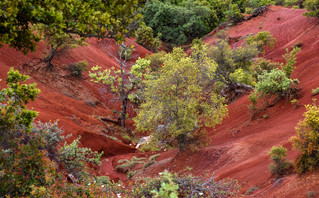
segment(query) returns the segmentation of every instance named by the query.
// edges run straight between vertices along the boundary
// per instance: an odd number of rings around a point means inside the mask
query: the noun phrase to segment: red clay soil
[[[284,145],[288,150],[288,159],[294,160],[298,153],[293,150],[288,138],[295,135],[295,126],[303,117],[305,110],[304,105],[312,103],[312,99],[317,97],[311,97],[311,90],[319,86],[319,18],[307,18],[302,15],[306,10],[285,8],[278,6],[270,6],[268,12],[263,15],[229,28],[227,31],[232,38],[240,38],[261,31],[269,31],[277,40],[275,48],[266,50],[265,57],[274,61],[284,62],[282,56],[287,48],[298,42],[302,42],[302,50],[297,56],[297,67],[293,74],[293,78],[299,78],[302,91],[299,100],[300,107],[295,109],[289,101],[282,100],[273,107],[268,109],[256,119],[251,120],[251,114],[248,108],[249,104],[248,97],[244,96],[229,105],[229,115],[222,124],[213,129],[207,129],[211,142],[210,146],[201,149],[194,153],[183,153],[176,156],[177,150],[162,153],[156,160],[159,161],[135,177],[154,175],[165,169],[183,173],[189,171],[190,166],[192,174],[199,175],[215,172],[215,176],[219,179],[230,177],[238,180],[242,187],[241,193],[254,186],[260,188],[250,196],[255,197],[307,197],[307,192],[314,191],[319,192],[319,171],[300,176],[293,174],[285,177],[280,180],[276,180],[270,175],[268,167],[270,160],[267,153],[273,145]],[[38,120],[46,121],[59,119],[59,125],[65,130],[66,134],[73,134],[69,141],[81,135],[81,144],[97,151],[104,151],[103,161],[100,174],[109,176],[115,180],[125,180],[124,174],[116,173],[114,169],[119,159],[129,159],[134,155],[139,157],[144,156],[129,145],[108,138],[121,130],[113,124],[99,121],[96,116],[101,116],[115,119],[116,115],[111,111],[115,109],[119,110],[120,103],[113,100],[113,96],[105,94],[102,86],[89,82],[88,72],[84,72],[84,78],[78,79],[70,76],[62,65],[83,60],[88,61],[90,68],[97,64],[105,68],[113,66],[118,67],[118,63],[104,50],[117,55],[117,48],[113,41],[109,40],[102,42],[90,39],[87,46],[69,50],[60,57],[53,60],[55,70],[51,72],[39,66],[21,66],[33,57],[41,57],[45,48],[44,44],[40,44],[37,53],[30,53],[26,56],[6,46],[0,49],[0,78],[4,79],[8,70],[12,66],[31,76],[31,81],[36,82],[41,91],[37,100],[28,106],[39,112]],[[137,45],[130,38],[127,42],[136,45],[136,50],[133,54],[132,64],[138,56],[144,57],[149,51]],[[213,33],[206,36],[204,40],[207,43],[214,43]],[[3,80],[0,85],[4,86]]]

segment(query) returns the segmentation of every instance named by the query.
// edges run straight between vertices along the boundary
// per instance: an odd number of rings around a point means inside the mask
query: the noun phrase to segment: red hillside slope
[[[216,130],[209,130],[209,134],[212,140],[211,146],[203,149],[196,153],[191,157],[180,158],[175,161],[175,170],[179,170],[189,166],[193,167],[193,173],[197,174],[201,174],[214,171],[218,178],[230,177],[238,179],[243,184],[242,192],[253,186],[257,186],[260,190],[256,192],[255,197],[306,197],[307,191],[319,191],[319,185],[318,171],[300,177],[293,175],[286,177],[279,181],[274,181],[269,172],[268,165],[270,162],[268,152],[273,145],[284,145],[288,150],[288,159],[294,160],[297,154],[296,151],[292,151],[289,141],[290,137],[295,135],[295,127],[298,121],[302,119],[305,109],[303,105],[312,103],[312,98],[318,97],[311,97],[311,90],[319,86],[319,18],[307,18],[302,15],[305,11],[300,9],[290,9],[277,6],[270,6],[268,12],[263,15],[237,25],[226,30],[231,37],[238,38],[254,33],[267,30],[278,40],[273,49],[267,49],[265,58],[281,62],[285,60],[282,57],[286,48],[291,48],[292,45],[298,42],[302,42],[302,47],[301,51],[297,56],[297,67],[293,74],[292,78],[299,78],[302,89],[302,97],[298,99],[301,106],[295,110],[289,101],[281,101],[273,107],[264,112],[269,118],[265,120],[262,116],[253,121],[250,121],[251,115],[248,108],[249,104],[248,97],[243,97],[238,100],[229,106],[229,117],[225,119],[222,125],[217,126]],[[209,35],[203,40],[207,43],[213,43],[213,37]],[[261,23],[262,29],[258,29]]]
[[[288,160],[294,160],[297,155],[297,151],[292,151],[291,145],[289,141],[290,137],[296,135],[295,127],[302,118],[305,111],[304,105],[312,103],[312,99],[317,97],[311,97],[311,90],[319,86],[319,18],[307,18],[302,15],[305,11],[300,9],[290,9],[277,6],[270,6],[268,12],[263,15],[232,27],[226,30],[230,37],[237,38],[245,37],[249,34],[267,30],[278,40],[273,49],[267,49],[265,57],[274,61],[280,62],[284,61],[282,55],[286,52],[285,49],[298,42],[302,42],[302,47],[301,51],[297,56],[297,67],[292,77],[300,79],[300,86],[302,87],[301,96],[299,99],[300,107],[295,109],[289,101],[282,100],[273,107],[268,109],[257,119],[251,120],[251,114],[248,107],[250,104],[246,95],[229,105],[229,117],[225,119],[221,125],[217,126],[215,130],[208,128],[208,132],[211,139],[211,145],[200,150],[193,154],[185,154],[172,158],[177,152],[171,152],[166,154],[166,158],[174,159],[165,164],[159,163],[158,169],[147,170],[147,174],[153,174],[157,171],[167,169],[176,171],[187,170],[187,167],[192,167],[192,173],[198,175],[214,172],[218,179],[229,177],[237,179],[242,185],[241,193],[252,187],[258,187],[259,190],[254,192],[253,197],[307,197],[307,191],[315,191],[319,192],[319,170],[299,177],[296,173],[278,180],[274,179],[269,172],[268,166],[271,162],[267,154],[273,145],[282,145],[288,149]],[[214,32],[204,38],[205,43],[214,43],[213,36]],[[262,24],[262,29],[259,29],[260,23]],[[267,119],[263,118],[263,115],[267,115]]]
[[[90,148],[95,151],[104,151],[104,157],[108,157],[116,155],[135,152],[135,148],[109,138],[106,136],[117,136],[116,133],[120,128],[110,123],[106,123],[98,120],[97,116],[107,117],[115,119],[116,115],[112,111],[113,109],[120,110],[120,104],[111,95],[104,92],[103,87],[89,81],[88,72],[84,72],[83,78],[80,79],[70,76],[68,71],[62,65],[84,60],[89,64],[88,70],[93,66],[98,65],[104,68],[119,67],[119,65],[106,51],[116,56],[118,48],[113,40],[98,41],[91,39],[87,41],[89,45],[85,47],[81,47],[67,50],[61,56],[53,58],[54,71],[50,72],[42,64],[31,66],[32,63],[36,63],[37,59],[31,62],[30,66],[22,65],[28,62],[33,58],[38,58],[42,56],[46,50],[44,44],[39,44],[38,48],[36,53],[30,53],[24,56],[21,52],[18,52],[6,46],[0,49],[0,79],[5,79],[10,67],[14,67],[23,73],[31,76],[30,82],[36,82],[41,91],[36,101],[28,105],[40,113],[37,119],[43,122],[59,120],[59,126],[63,128],[66,134],[72,134],[70,141],[81,135],[80,141],[82,145]],[[135,44],[135,50],[132,55],[132,59],[129,64],[134,63],[138,56],[143,57],[150,52],[132,41],[128,39],[126,44]],[[4,80],[0,82],[1,87],[5,87]],[[121,176],[111,175],[111,178],[115,179]]]
[[[288,159],[294,160],[298,152],[292,150],[288,139],[295,134],[295,127],[299,120],[303,119],[305,109],[303,105],[312,103],[312,99],[317,97],[311,97],[311,90],[319,86],[319,18],[307,18],[301,15],[306,11],[285,8],[277,6],[270,6],[268,12],[263,15],[229,28],[227,31],[232,38],[239,38],[254,33],[267,30],[278,40],[273,49],[267,49],[265,57],[279,62],[283,61],[282,56],[287,48],[298,42],[302,42],[302,49],[297,56],[297,67],[293,74],[293,78],[299,78],[302,89],[302,95],[299,99],[300,107],[296,109],[288,101],[282,100],[273,107],[266,110],[264,114],[252,121],[248,107],[249,103],[247,96],[241,97],[229,106],[229,117],[214,130],[208,129],[209,136],[212,140],[210,146],[201,149],[193,154],[185,153],[174,157],[177,151],[164,152],[157,159],[158,163],[152,165],[139,175],[153,175],[164,169],[168,169],[178,172],[187,171],[192,168],[191,173],[198,175],[214,172],[218,179],[229,177],[237,179],[242,185],[242,194],[251,187],[256,186],[260,189],[255,191],[252,197],[307,197],[307,191],[319,191],[319,170],[302,176],[294,174],[287,176],[280,180],[274,180],[269,173],[268,164],[271,162],[267,153],[273,145],[284,145],[288,150]],[[7,47],[0,48],[0,78],[4,79],[10,66],[14,66],[23,72],[31,76],[31,81],[36,82],[41,91],[37,100],[28,105],[40,113],[38,120],[45,121],[60,119],[59,125],[63,127],[67,134],[80,135],[82,136],[81,144],[98,151],[104,151],[104,158],[109,160],[102,163],[101,174],[111,176],[112,179],[122,179],[124,176],[113,171],[118,159],[131,157],[137,151],[126,144],[109,139],[106,135],[110,135],[119,130],[114,125],[99,121],[96,116],[116,117],[111,110],[118,109],[120,103],[115,102],[111,96],[103,92],[103,88],[93,83],[89,82],[88,73],[84,72],[84,79],[78,79],[70,77],[62,65],[83,60],[87,60],[91,67],[97,64],[105,68],[118,65],[116,61],[104,51],[106,47],[110,53],[117,54],[117,49],[113,41],[108,40],[103,43],[98,43],[94,40],[88,40],[89,46],[69,50],[59,58],[56,58],[53,62],[55,70],[51,72],[41,69],[37,70],[38,66],[30,67],[26,66],[22,67],[22,64],[35,57],[41,57],[44,46],[40,45],[37,53],[31,53],[26,56]],[[136,50],[133,54],[133,61],[139,56],[143,57],[149,52],[136,44]],[[204,38],[205,43],[213,43],[213,33]],[[0,81],[0,85],[4,87],[4,82]],[[269,116],[264,120],[263,115]]]

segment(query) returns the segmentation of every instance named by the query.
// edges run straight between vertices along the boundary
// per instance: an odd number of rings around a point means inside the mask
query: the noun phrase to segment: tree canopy
[[[197,144],[200,137],[205,132],[199,129],[203,126],[208,126],[212,127],[221,122],[223,118],[227,115],[227,109],[222,100],[216,93],[206,89],[211,86],[205,86],[212,81],[213,75],[213,71],[216,67],[215,63],[202,54],[196,59],[192,57],[188,57],[181,48],[175,48],[172,53],[165,56],[165,60],[163,66],[159,72],[159,76],[147,80],[144,94],[145,98],[145,102],[141,106],[137,116],[134,120],[136,124],[137,130],[144,131],[153,131],[153,141],[155,144],[170,148],[174,147],[178,147],[180,151],[189,148],[190,145]]]
[[[74,34],[83,37],[114,38],[120,41],[124,40],[124,36],[132,36],[137,28],[142,17],[139,11],[146,0],[127,0],[115,1],[93,0],[45,0],[41,1],[33,0],[4,0],[0,2],[0,44],[8,44],[13,47],[26,53],[31,50],[35,50],[36,44],[40,39],[41,35],[34,31],[37,25],[41,25],[53,35],[57,35],[61,36]]]

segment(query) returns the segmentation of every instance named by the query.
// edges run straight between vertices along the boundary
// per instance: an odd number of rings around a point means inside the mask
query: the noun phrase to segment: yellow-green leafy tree
[[[216,93],[210,90],[211,86],[206,86],[213,82],[213,75],[216,68],[216,63],[206,56],[205,50],[195,49],[195,53],[198,53],[198,56],[188,57],[181,48],[175,48],[172,53],[166,55],[163,66],[159,71],[158,75],[146,80],[144,93],[145,101],[141,106],[136,117],[134,118],[136,130],[146,132],[151,130],[152,136],[151,145],[169,148],[179,147],[179,151],[189,149],[191,145],[199,146],[202,141],[201,137],[206,134],[204,130],[200,130],[202,126],[214,127],[216,124],[221,123],[222,119],[227,115],[227,109],[222,100]]]
[[[319,128],[319,106],[315,105],[306,105],[306,110],[307,110],[304,114],[305,119],[299,122],[296,128],[297,136],[292,137],[291,140],[294,149],[299,151],[300,153],[295,161],[295,168],[298,173],[303,173],[308,171],[312,171],[319,167],[319,132],[318,134]]]
[[[140,12],[146,0],[128,0],[116,1],[94,0],[45,0],[41,1],[33,0],[4,0],[0,2],[0,46],[4,44],[8,44],[13,47],[26,53],[35,50],[37,42],[44,36],[49,40],[48,44],[50,48],[50,53],[45,59],[49,64],[58,48],[72,40],[72,42],[80,43],[84,40],[79,38],[95,37],[98,38],[113,38],[120,42],[124,40],[126,36],[134,36],[136,30],[141,22],[142,16]]]
[[[101,67],[97,66],[93,67],[90,72],[91,81],[105,85],[108,91],[114,95],[116,99],[122,101],[122,108],[119,120],[122,127],[126,127],[126,116],[128,107],[128,103],[130,100],[130,95],[137,89],[139,84],[140,84],[143,77],[146,69],[148,68],[151,61],[144,59],[139,58],[134,65],[129,69],[124,56],[124,61],[121,54],[124,53],[125,48],[124,47],[121,53],[120,53],[118,61],[120,64],[120,68],[118,69],[114,67],[110,69],[101,70]]]

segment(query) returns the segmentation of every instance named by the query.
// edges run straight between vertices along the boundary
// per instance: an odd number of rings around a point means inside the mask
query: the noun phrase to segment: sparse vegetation
[[[72,76],[80,78],[82,77],[82,73],[85,71],[87,71],[88,63],[85,61],[81,61],[76,63],[71,63],[67,65],[67,69],[68,69]]]
[[[267,153],[269,154],[271,159],[274,163],[269,165],[270,172],[275,175],[279,178],[288,173],[288,171],[292,166],[292,162],[286,160],[287,153],[286,155],[287,149],[282,146],[273,146],[269,152]]]
[[[294,107],[296,110],[299,106],[299,101],[296,99],[291,100],[290,102]]]
[[[310,198],[312,198],[316,196],[317,194],[317,192],[315,191],[308,191],[307,193],[307,197]]]
[[[215,181],[215,178],[213,174],[208,180],[202,177],[196,177],[191,175],[179,176],[176,174],[164,173],[160,173],[159,177],[156,177],[152,179],[144,179],[140,181],[135,181],[134,187],[128,196],[135,197],[142,197],[149,198],[153,197],[154,193],[157,194],[160,192],[163,193],[170,193],[175,194],[175,190],[177,190],[177,195],[181,197],[219,197],[223,198],[236,196],[240,187],[236,180],[227,179],[218,181]],[[167,184],[172,184],[168,186]],[[175,187],[178,186],[178,189]]]
[[[119,159],[118,164],[115,168],[116,171],[119,172],[127,173],[131,172],[132,168],[133,168],[138,164],[143,164],[145,159],[147,158],[138,158],[134,156],[133,156],[131,160],[123,159],[125,160],[120,160]]]
[[[260,52],[263,53],[264,53],[264,46],[273,47],[276,42],[276,39],[267,31],[260,31],[262,32],[258,32],[257,35],[253,36],[250,36],[247,40],[247,44],[251,45],[255,44]],[[258,27],[261,27],[261,23],[260,26]]]
[[[307,110],[304,114],[305,119],[299,122],[296,128],[297,136],[292,137],[291,140],[294,149],[299,151],[300,153],[295,161],[295,169],[297,173],[301,174],[306,172],[315,170],[319,165],[319,136],[318,132],[319,128],[319,107],[315,104],[311,105],[306,105],[306,110]]]
[[[314,89],[312,89],[312,96],[318,95],[319,93],[319,87],[318,87]]]
[[[249,195],[253,193],[255,191],[259,190],[259,188],[260,187],[255,186],[251,187],[248,189],[247,190],[245,193],[245,195]]]

